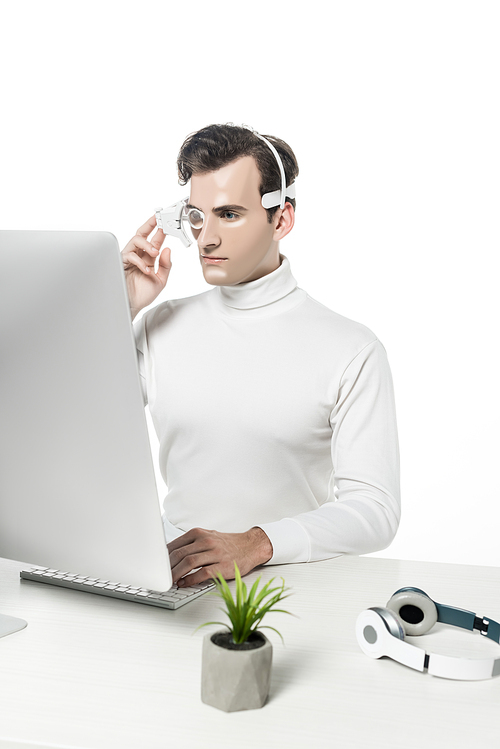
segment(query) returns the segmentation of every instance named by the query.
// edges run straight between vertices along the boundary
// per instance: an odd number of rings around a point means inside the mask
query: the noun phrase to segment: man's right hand
[[[148,242],[148,237],[153,233],[156,227],[156,220],[154,215],[141,227],[122,251],[122,257],[132,318],[133,320],[140,310],[152,303],[166,285],[171,268],[171,256],[169,247],[165,247],[160,255],[160,250],[166,235],[159,227]],[[155,274],[154,268],[155,262],[159,255],[158,269]]]

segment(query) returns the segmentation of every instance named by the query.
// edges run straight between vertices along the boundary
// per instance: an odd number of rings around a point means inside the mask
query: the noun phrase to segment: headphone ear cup
[[[356,623],[356,635],[359,646],[365,654],[373,658],[379,658],[388,655],[391,649],[390,644],[393,637],[404,641],[405,633],[405,628],[402,622],[394,612],[380,607],[373,607],[362,612],[358,617]]]
[[[410,636],[416,636],[426,634],[434,625],[438,619],[438,615],[436,605],[429,596],[422,591],[407,588],[396,592],[387,603],[387,608],[395,613],[403,622],[406,633]]]

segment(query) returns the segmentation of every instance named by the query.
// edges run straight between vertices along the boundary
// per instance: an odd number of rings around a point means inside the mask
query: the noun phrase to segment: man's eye
[[[238,218],[238,214],[232,211],[225,211],[222,215],[222,217],[230,221],[234,221]]]

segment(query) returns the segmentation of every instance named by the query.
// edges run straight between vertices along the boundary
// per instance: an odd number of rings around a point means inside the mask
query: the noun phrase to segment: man
[[[181,586],[202,582],[218,570],[227,578],[234,576],[234,560],[244,575],[259,564],[311,561],[346,553],[368,553],[390,544],[399,523],[399,462],[392,382],[384,348],[370,330],[323,307],[298,288],[286,258],[280,254],[279,243],[294,226],[294,199],[266,210],[262,196],[280,189],[280,170],[268,142],[274,145],[283,163],[288,187],[299,172],[292,150],[282,141],[231,125],[213,125],[188,137],[179,152],[178,169],[182,185],[190,181],[189,208],[203,216],[202,229],[193,229],[204,277],[215,288],[193,297],[163,303],[148,311],[135,327],[141,374],[160,445],[160,467],[169,490],[165,502],[164,520],[174,582]],[[171,268],[170,249],[161,249],[166,235],[155,226],[154,217],[144,224],[122,252],[132,316],[151,303],[166,285]],[[315,262],[314,247],[304,248]]]

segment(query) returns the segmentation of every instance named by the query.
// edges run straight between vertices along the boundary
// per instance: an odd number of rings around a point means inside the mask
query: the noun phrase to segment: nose
[[[216,217],[208,215],[205,215],[203,225],[197,238],[197,242],[200,249],[210,251],[220,247],[221,241],[217,231],[216,222]]]

